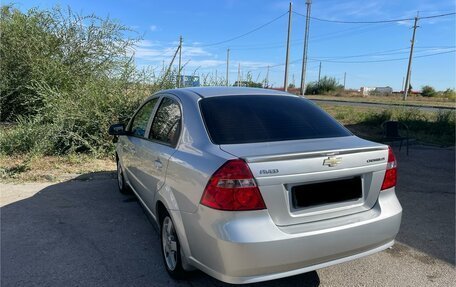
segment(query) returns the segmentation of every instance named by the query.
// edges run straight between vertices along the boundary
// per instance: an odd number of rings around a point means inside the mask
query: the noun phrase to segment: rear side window
[[[134,136],[143,137],[144,137],[145,132],[146,128],[154,107],[157,102],[158,98],[154,98],[142,106],[140,110],[135,115],[131,125],[131,131]]]
[[[174,146],[176,145],[179,137],[181,124],[181,112],[179,106],[177,102],[169,98],[164,98],[159,107],[155,115],[152,125],[151,131],[149,137],[150,139]]]
[[[216,144],[233,144],[278,141],[348,136],[352,134],[335,120],[311,102],[300,97],[261,95],[246,95],[244,96],[225,96],[206,98],[200,101],[201,112],[211,139]]]

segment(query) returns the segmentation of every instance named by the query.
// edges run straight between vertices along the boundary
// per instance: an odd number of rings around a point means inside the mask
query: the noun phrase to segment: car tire
[[[174,224],[170,216],[167,212],[164,212],[161,222],[160,231],[161,251],[164,263],[166,270],[171,277],[175,279],[183,279],[187,276],[187,272],[183,268],[181,254],[181,249],[177,234],[175,230]]]
[[[117,178],[118,188],[121,194],[130,194],[131,192],[131,191],[125,181],[125,176],[124,178],[123,170],[119,161],[118,159],[117,162]]]

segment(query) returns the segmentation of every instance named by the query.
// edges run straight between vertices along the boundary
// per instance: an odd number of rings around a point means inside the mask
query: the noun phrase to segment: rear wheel
[[[122,168],[120,163],[118,159],[117,162],[117,179],[119,191],[123,194],[129,194],[130,192],[130,191],[127,185],[126,185],[124,176]]]
[[[172,220],[168,213],[165,213],[161,225],[161,230],[160,228],[161,236],[162,254],[164,261],[165,267],[170,276],[176,279],[181,279],[185,277],[186,273],[182,266],[182,261],[180,251],[180,246],[176,231]]]

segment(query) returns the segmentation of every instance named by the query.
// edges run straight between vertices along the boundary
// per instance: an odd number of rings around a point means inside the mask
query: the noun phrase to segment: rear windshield
[[[212,142],[216,144],[230,144],[264,142],[306,139],[350,136],[352,134],[332,118],[311,102],[303,98],[286,96],[256,95],[245,95],[243,96],[225,96],[205,98],[200,101],[201,112]]]

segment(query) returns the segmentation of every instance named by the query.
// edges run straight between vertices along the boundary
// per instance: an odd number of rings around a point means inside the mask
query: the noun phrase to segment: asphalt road
[[[417,109],[421,111],[432,112],[437,112],[441,110],[446,111],[453,111],[456,109],[453,107],[448,107],[426,106],[411,105],[403,104],[389,104],[370,102],[347,101],[345,100],[337,100],[317,99],[313,98],[309,100],[319,103],[334,105],[343,106],[348,106],[369,107],[392,108],[410,108]]]
[[[105,174],[84,176],[79,179],[56,184],[33,184],[11,185],[1,184],[1,286],[228,286],[200,272],[194,272],[186,281],[172,281],[164,270],[160,253],[159,237],[134,197],[121,195],[117,190],[115,180]],[[420,147],[414,147],[407,158],[404,151],[397,153],[399,161],[399,180],[397,192],[404,209],[401,231],[393,248],[365,258],[288,278],[250,285],[255,286],[452,286],[456,282],[455,257],[455,150]]]

